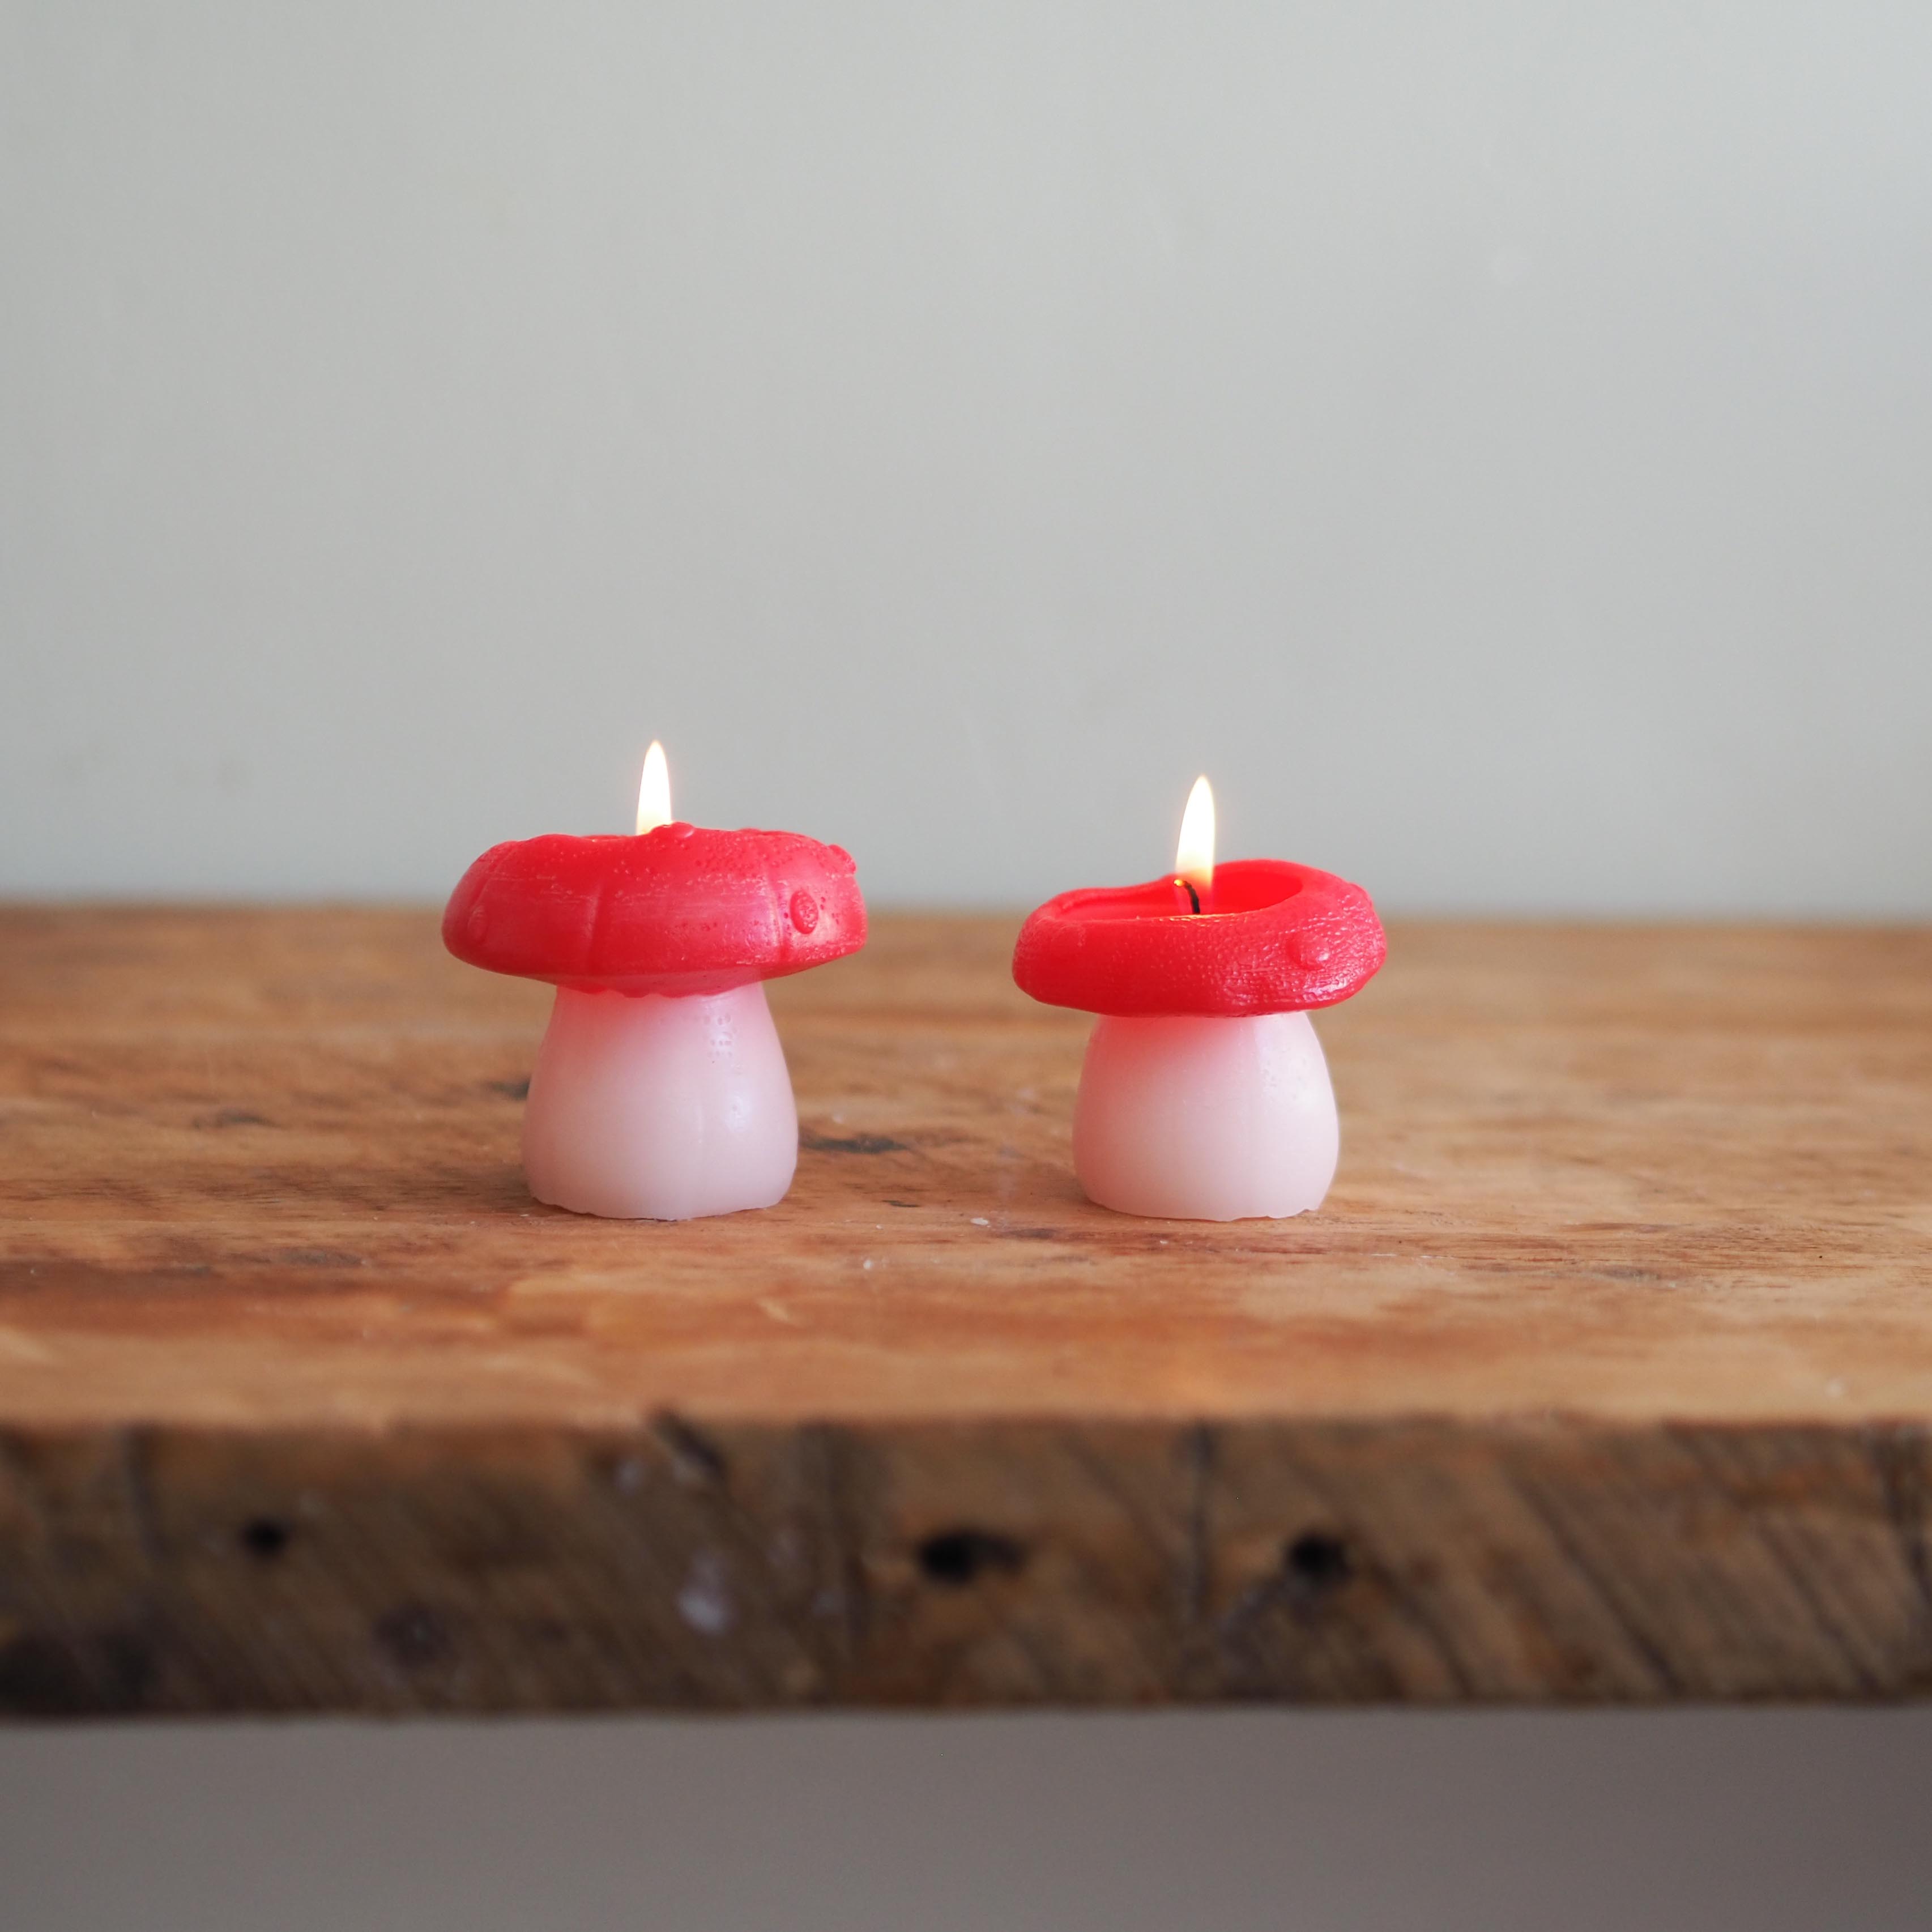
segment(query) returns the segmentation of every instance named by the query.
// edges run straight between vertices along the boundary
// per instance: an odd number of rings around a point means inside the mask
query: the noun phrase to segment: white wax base
[[[1215,1220],[1293,1216],[1319,1207],[1336,1171],[1340,1124],[1324,1058],[1307,1013],[1287,1012],[1246,1018],[1100,1018],[1088,1046],[1073,1118],[1073,1157],[1077,1178],[1093,1202],[1120,1212],[1148,1217]]]
[[[524,1121],[523,1160],[530,1190],[539,1200],[580,1213],[610,1217],[678,1220],[771,1206],[785,1195],[796,1167],[798,1144],[796,1109],[785,1061],[761,986],[754,983],[722,994],[676,998],[560,989],[532,1078]]]

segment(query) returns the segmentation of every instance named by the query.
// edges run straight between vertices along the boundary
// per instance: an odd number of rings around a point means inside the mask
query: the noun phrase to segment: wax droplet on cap
[[[800,933],[809,934],[818,922],[819,908],[816,898],[808,891],[801,887],[791,896],[789,910],[791,922]]]

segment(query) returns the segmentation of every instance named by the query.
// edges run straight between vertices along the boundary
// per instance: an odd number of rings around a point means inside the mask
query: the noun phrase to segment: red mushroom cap
[[[792,832],[714,830],[676,822],[633,836],[551,835],[496,845],[472,865],[452,896],[442,923],[445,945],[457,958],[482,968],[580,990],[686,995],[713,993],[816,967],[857,950],[866,938],[866,916],[852,860],[843,850]]]
[[[1249,860],[1219,865],[1196,913],[1185,886],[1174,876],[1126,888],[1078,890],[1059,896],[1034,911],[1022,928],[1013,959],[1012,975],[1021,988],[1040,1001],[1113,1016],[1240,1016],[1323,1007],[1357,992],[1384,961],[1386,939],[1369,896],[1361,888],[1324,872],[1276,860]]]

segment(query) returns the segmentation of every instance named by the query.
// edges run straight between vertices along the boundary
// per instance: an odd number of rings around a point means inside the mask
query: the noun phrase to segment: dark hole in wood
[[[262,1562],[271,1562],[280,1557],[287,1548],[292,1534],[287,1525],[270,1516],[254,1518],[243,1525],[238,1534],[242,1546],[251,1556]]]
[[[1322,1595],[1341,1586],[1352,1574],[1353,1561],[1346,1543],[1338,1536],[1321,1532],[1309,1532],[1295,1538],[1286,1546],[1283,1557],[1284,1568],[1292,1580],[1310,1596]]]
[[[1009,1537],[977,1529],[962,1528],[934,1534],[919,1545],[918,1559],[922,1573],[929,1580],[952,1588],[965,1588],[990,1571],[1015,1574],[1024,1565],[1027,1553],[1024,1545]]]
[[[520,1101],[527,1098],[530,1084],[529,1078],[526,1078],[489,1082],[486,1083],[488,1090],[512,1100]]]

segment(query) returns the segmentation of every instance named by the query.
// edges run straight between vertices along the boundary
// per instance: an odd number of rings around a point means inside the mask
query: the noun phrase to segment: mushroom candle
[[[447,949],[468,964],[551,982],[557,994],[530,1083],[523,1128],[523,1164],[538,1199],[582,1213],[620,1218],[682,1219],[773,1205],[788,1191],[797,1161],[797,1118],[787,1068],[760,983],[842,957],[863,945],[867,920],[852,860],[844,850],[790,832],[704,829],[671,820],[668,768],[656,742],[646,756],[634,837],[549,836],[496,845],[471,866],[450,899],[442,928]]]
[[[1321,1204],[1337,1166],[1340,1128],[1326,1064],[1307,1012],[1348,998],[1372,976],[1385,958],[1384,935],[1366,892],[1333,874],[1276,860],[1241,860],[1215,866],[1213,794],[1203,777],[1187,802],[1174,874],[1141,886],[1064,893],[1035,910],[1022,927],[1012,964],[1016,982],[1036,999],[1100,1015],[1088,1046],[1073,1114],[1073,1164],[1083,1189],[1100,1205],[1144,1216],[1215,1220],[1297,1215]]]

